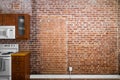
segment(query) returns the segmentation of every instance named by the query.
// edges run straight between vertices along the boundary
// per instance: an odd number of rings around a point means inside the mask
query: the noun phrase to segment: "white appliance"
[[[15,39],[15,26],[0,26],[0,39]]]
[[[0,44],[0,80],[11,80],[12,76],[11,78],[12,74],[11,70],[12,72],[11,68],[12,70],[11,65],[11,54],[13,54],[19,51],[19,45],[17,44]]]

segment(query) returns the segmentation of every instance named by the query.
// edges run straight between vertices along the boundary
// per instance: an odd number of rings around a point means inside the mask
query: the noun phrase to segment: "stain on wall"
[[[40,61],[41,70],[40,70],[44,75],[44,73],[47,74],[53,74],[57,73],[55,74],[67,73],[67,67],[66,69],[67,65],[67,43],[66,26],[66,21],[64,17],[54,15],[50,16],[46,16],[42,15],[43,16],[39,16],[38,26],[39,28],[39,34],[37,35],[37,39],[39,40],[41,47],[40,45],[40,50],[39,50],[41,57],[39,58],[41,62]]]

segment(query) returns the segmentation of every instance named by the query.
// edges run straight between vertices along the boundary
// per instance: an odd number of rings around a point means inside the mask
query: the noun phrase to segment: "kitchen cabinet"
[[[27,14],[17,14],[16,17],[16,24],[17,22],[16,29],[16,39],[29,39],[30,37],[30,16]]]
[[[12,54],[12,80],[30,80],[30,66],[29,68],[30,62],[30,52],[26,51],[22,51],[14,54]]]
[[[4,15],[0,14],[0,25],[4,24],[3,23],[3,16]]]
[[[15,26],[16,35],[16,39],[19,40],[29,39],[30,37],[30,16],[27,14],[0,14],[0,26]]]
[[[3,26],[7,26],[5,25],[10,26],[15,26],[16,24],[16,15],[14,14],[0,14],[0,25]]]

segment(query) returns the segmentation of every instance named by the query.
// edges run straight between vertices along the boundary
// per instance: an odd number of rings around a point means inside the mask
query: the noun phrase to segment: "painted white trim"
[[[72,76],[68,75],[41,75],[37,74],[37,75],[32,74],[31,76],[30,74],[30,78],[33,79],[67,79],[71,78],[72,79],[120,79],[120,75],[70,75]]]

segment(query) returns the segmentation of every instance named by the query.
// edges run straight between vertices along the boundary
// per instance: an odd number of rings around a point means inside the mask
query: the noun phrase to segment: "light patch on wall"
[[[14,13],[12,12],[19,13],[27,13],[32,14],[32,10],[31,12],[32,8],[32,1],[30,0],[1,0],[0,3],[0,9],[2,13],[12,13],[10,12]]]
[[[88,3],[94,5],[98,4],[97,3],[97,1],[95,0],[89,0]]]
[[[21,4],[19,3],[12,3],[12,9],[15,10],[21,10]]]
[[[9,12],[11,7],[11,5],[10,5],[12,2],[12,0],[8,1],[9,0],[3,0],[1,1],[0,2],[0,10],[2,10],[2,12]]]
[[[39,29],[38,29],[40,33],[38,35],[37,33],[37,38],[41,45],[39,50],[37,51],[42,52],[38,55],[40,55],[40,61],[39,59],[40,63],[41,73],[46,74],[46,73],[49,74],[62,74],[67,73],[67,47],[66,43],[67,45],[66,30],[66,22],[64,17],[55,15],[44,15],[36,17],[40,19],[38,23],[38,25]]]

